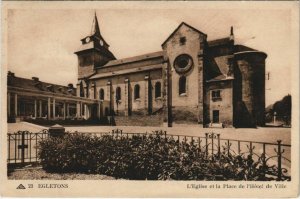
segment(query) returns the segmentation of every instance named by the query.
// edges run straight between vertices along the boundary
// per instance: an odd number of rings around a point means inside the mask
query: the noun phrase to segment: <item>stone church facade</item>
[[[77,96],[90,99],[99,100],[98,108],[88,107],[91,117],[98,115],[103,116],[125,116],[162,114],[168,123],[184,121],[188,123],[202,124],[206,126],[221,123],[226,126],[245,127],[264,126],[265,94],[265,60],[267,55],[263,52],[241,45],[235,44],[232,26],[229,37],[208,41],[206,34],[183,22],[174,31],[163,43],[161,51],[151,53],[123,59],[116,59],[100,31],[97,18],[95,15],[91,34],[81,39],[81,46],[75,53],[78,58],[78,73]]]
[[[149,120],[154,116],[160,116],[162,122],[168,122],[169,127],[174,123],[200,124],[206,127],[217,125],[240,127],[249,127],[264,126],[265,94],[265,60],[267,55],[263,52],[241,45],[235,44],[232,26],[228,37],[210,41],[206,34],[183,22],[179,25],[161,45],[162,51],[145,54],[123,59],[116,59],[100,31],[97,17],[95,14],[91,34],[81,39],[81,45],[75,52],[78,58],[78,83],[75,89],[71,84],[67,86],[55,85],[40,81],[36,76],[31,79],[17,78],[12,71],[8,73],[7,111],[9,120],[29,117],[51,119],[90,119],[115,118],[119,117],[139,119],[143,121]],[[136,125],[132,123],[128,125]]]

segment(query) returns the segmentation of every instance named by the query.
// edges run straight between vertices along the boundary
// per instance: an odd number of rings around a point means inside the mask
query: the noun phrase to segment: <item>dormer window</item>
[[[180,45],[185,45],[186,41],[186,37],[180,37]]]
[[[53,85],[50,85],[46,86],[48,91],[53,91],[51,92],[55,91],[53,89]]]
[[[68,93],[72,93],[73,92],[73,88],[72,90],[71,88],[67,90]]]

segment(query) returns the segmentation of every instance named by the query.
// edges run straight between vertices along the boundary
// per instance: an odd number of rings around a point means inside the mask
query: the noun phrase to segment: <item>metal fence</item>
[[[277,143],[259,142],[246,140],[228,139],[222,139],[220,135],[212,132],[210,133],[205,133],[205,136],[198,136],[176,135],[169,134],[165,131],[154,131],[150,133],[132,133],[124,132],[120,129],[112,130],[111,134],[117,138],[124,137],[130,137],[135,135],[140,136],[147,136],[152,135],[159,134],[166,139],[172,139],[176,140],[180,144],[184,144],[182,143],[197,145],[201,152],[205,153],[207,158],[209,158],[213,161],[217,161],[221,154],[227,156],[235,157],[240,156],[246,159],[250,158],[254,161],[261,164],[265,175],[274,176],[278,180],[291,180],[291,145],[283,144],[281,140],[277,140]],[[102,135],[107,133],[95,133],[92,135],[97,136]]]
[[[207,157],[214,161],[218,161],[218,157],[221,155],[232,156],[251,157],[253,160],[261,163],[264,169],[265,174],[272,176],[276,175],[277,180],[290,180],[291,156],[291,145],[283,144],[281,140],[278,140],[277,143],[257,142],[253,141],[229,139],[222,139],[220,134],[212,133],[205,133],[205,136],[198,136],[176,135],[169,134],[165,131],[153,131],[149,133],[134,133],[124,132],[120,129],[116,129],[109,132],[70,132],[73,133],[87,134],[91,136],[113,135],[116,139],[121,138],[129,138],[133,136],[153,136],[158,134],[165,139],[173,139],[179,144],[192,144],[198,147],[201,152],[205,153]],[[20,131],[16,133],[12,133],[8,134],[8,163],[11,164],[19,163],[23,164],[27,163],[38,162],[38,142],[50,136],[47,130],[42,131],[37,133],[33,133],[26,131]]]
[[[7,137],[8,151],[8,157],[7,162],[10,164],[16,164],[21,163],[21,164],[37,162],[39,161],[37,156],[38,152],[38,145],[39,141],[44,139],[48,137],[48,135],[49,135],[47,130],[43,130],[40,132],[34,133],[27,131],[19,131],[15,133],[8,133]]]

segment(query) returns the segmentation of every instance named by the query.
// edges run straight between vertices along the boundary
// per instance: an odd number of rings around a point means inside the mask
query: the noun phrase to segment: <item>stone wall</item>
[[[172,89],[172,107],[176,107],[174,109],[176,115],[189,114],[187,113],[183,113],[184,109],[183,106],[184,106],[191,111],[191,115],[195,115],[197,122],[202,123],[203,119],[203,62],[202,58],[203,50],[203,44],[206,40],[206,35],[203,34],[184,24],[179,27],[179,28],[163,46],[163,48],[166,53],[166,59],[169,63],[171,67],[171,75]],[[183,54],[185,54],[191,57],[192,61],[192,66],[190,70],[184,73],[178,73],[174,66],[174,62],[177,57]],[[186,94],[179,94],[179,79],[182,75],[186,77]],[[181,42],[182,38],[186,38],[184,43]]]
[[[114,113],[120,115],[126,115],[125,111],[128,111],[128,107],[132,109],[132,113],[139,114],[148,114],[149,94],[152,95],[150,103],[152,104],[152,112],[162,108],[163,104],[162,93],[161,94],[161,97],[155,98],[155,85],[157,82],[161,82],[161,92],[162,92],[162,81],[161,68],[156,70],[148,71],[142,71],[138,73],[133,73],[120,76],[113,76],[109,78],[104,78],[95,80],[96,89],[95,90],[95,95],[96,99],[100,99],[99,91],[102,89],[104,90],[104,100],[110,101],[110,89],[112,89],[112,94]],[[139,85],[140,91],[140,97],[134,100],[134,89],[136,85]],[[116,90],[118,86],[121,90],[121,98],[118,102],[116,99]],[[111,81],[111,87],[106,83]],[[91,92],[94,89],[90,87]],[[146,76],[149,79],[145,79]],[[89,97],[93,97],[92,95]]]
[[[265,122],[264,116],[265,106],[265,62],[266,54],[261,52],[254,51],[250,52],[237,53],[235,56],[236,63],[235,70],[235,92],[234,103],[235,109],[234,113],[236,127],[254,127],[257,125],[264,126]]]
[[[226,126],[231,126],[233,123],[233,88],[232,81],[234,80],[225,80],[227,81],[223,81],[211,82],[207,84],[206,97],[206,98],[208,109],[207,113],[208,123],[213,121],[213,111],[218,109],[219,113],[219,123],[223,123]],[[215,100],[212,96],[212,91],[216,91],[217,90],[221,91],[220,92],[220,98]]]

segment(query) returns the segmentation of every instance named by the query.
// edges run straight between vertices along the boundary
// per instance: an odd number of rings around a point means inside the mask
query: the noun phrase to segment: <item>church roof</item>
[[[163,65],[161,64],[154,64],[152,65],[148,65],[134,68],[119,70],[114,71],[110,72],[104,72],[98,73],[90,77],[89,79],[97,79],[106,77],[110,77],[114,76],[123,75],[131,73],[135,73],[143,71],[147,71],[154,70],[162,69]]]
[[[8,75],[7,82],[7,86],[9,87],[13,87],[30,90],[33,91],[42,91],[51,93],[64,94],[62,95],[76,96],[76,88],[73,88],[73,85],[65,86],[54,84],[44,82],[40,81],[39,80],[38,78],[34,77],[31,79],[24,78],[18,77],[15,76],[14,73],[9,72]]]
[[[164,53],[163,51],[159,51],[157,52],[149,53],[137,56],[122,59],[112,60],[110,61],[105,65],[100,68],[106,67],[110,67],[112,66],[119,65],[129,63],[141,61],[145,60],[150,59],[161,57],[163,57]]]
[[[191,26],[184,22],[182,22],[169,36],[163,43],[162,46],[164,46],[167,41],[179,30],[179,28],[183,26],[184,25],[188,27],[189,28],[190,28],[195,31],[198,32],[198,33],[206,36],[206,34]]]
[[[96,50],[100,51],[106,56],[113,59],[116,59],[112,52],[111,52],[106,48],[99,46],[97,46],[93,43],[95,42],[91,42],[81,45],[80,46],[74,53],[76,54],[84,51],[91,50]]]
[[[222,45],[226,45],[230,43],[231,42],[230,37],[225,37],[227,38],[222,38],[214,40],[208,41],[208,45],[209,47],[213,47]]]
[[[231,80],[235,79],[233,77],[224,75],[225,74],[221,74],[221,75],[215,77],[211,79],[206,81],[207,82],[213,82],[220,81]]]
[[[235,45],[235,52],[239,52],[250,51],[259,51],[257,50],[243,45]]]

